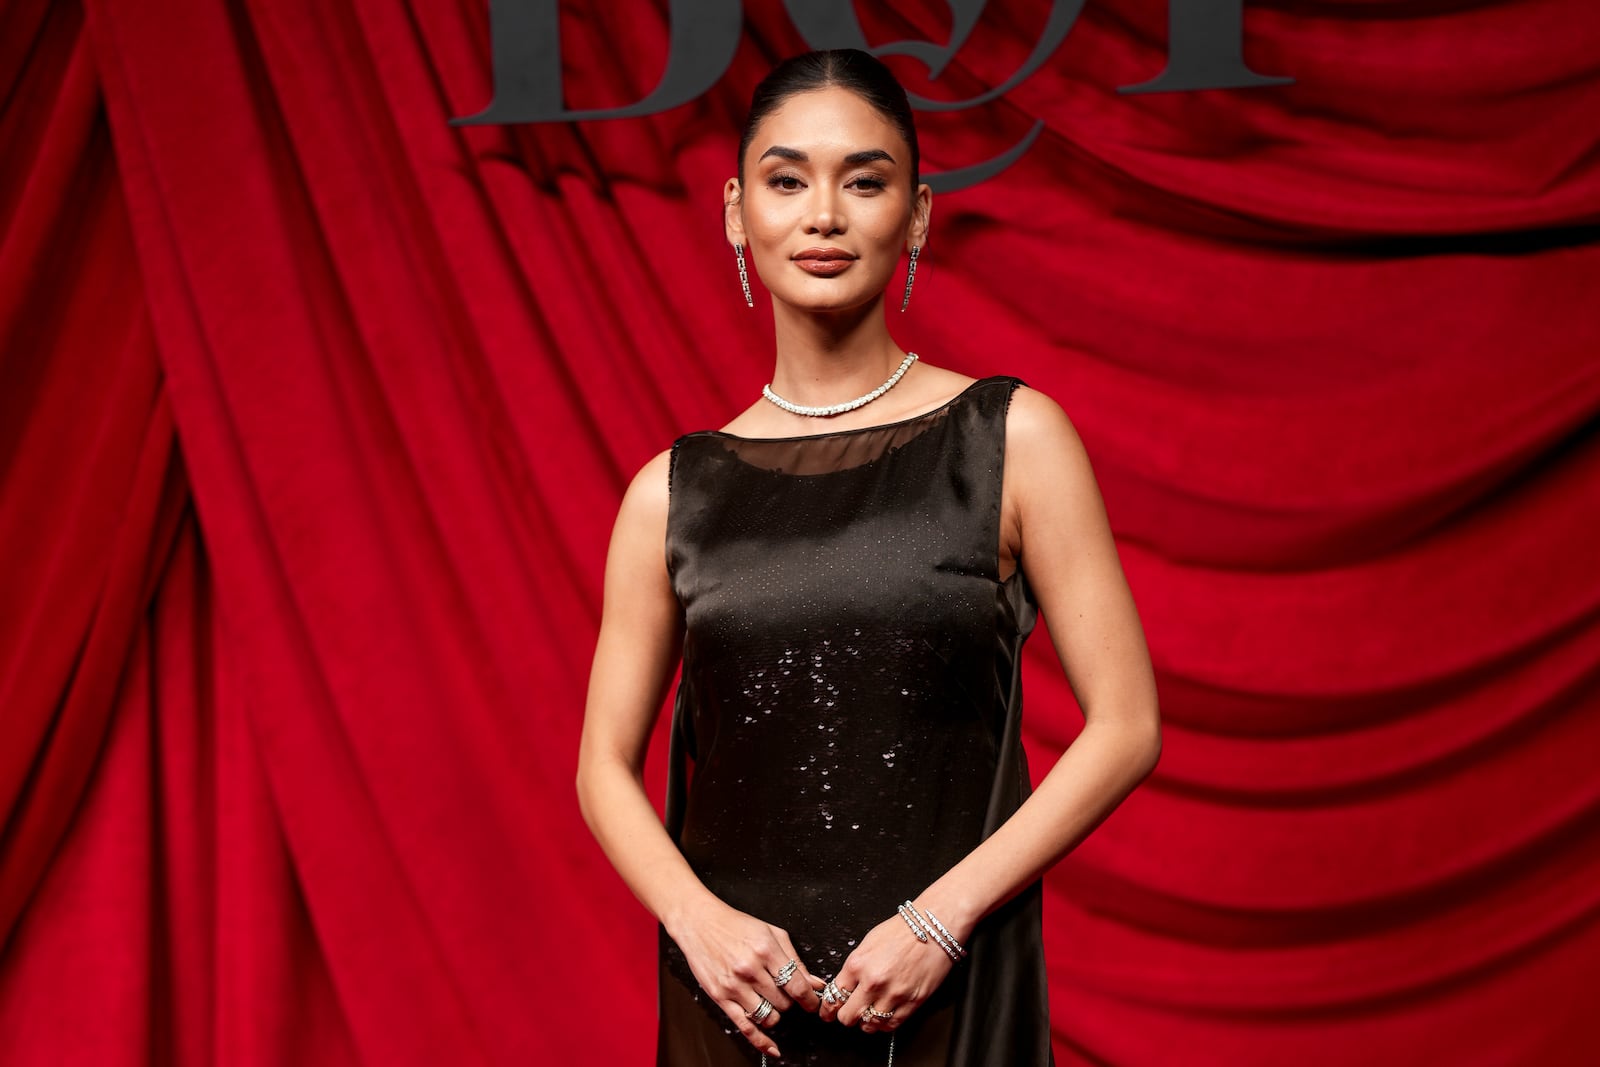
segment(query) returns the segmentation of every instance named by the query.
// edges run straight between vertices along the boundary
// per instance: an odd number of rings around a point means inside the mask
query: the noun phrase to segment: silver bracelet
[[[954,962],[958,962],[966,956],[966,951],[940,923],[936,929],[909,900],[901,905],[902,915],[908,910],[914,915],[925,931],[950,958]]]
[[[919,914],[925,928],[941,950],[945,952],[953,962],[959,962],[960,956],[957,951],[937,930],[927,923],[925,919]]]
[[[919,925],[920,915],[915,920],[913,916],[917,914],[908,901],[900,905],[898,909],[899,915],[906,923],[918,940],[923,943],[928,943],[928,934],[924,932],[923,925]]]
[[[925,912],[927,918],[937,929],[954,947],[960,958],[964,958],[968,955],[967,951],[938,919],[931,911]]]

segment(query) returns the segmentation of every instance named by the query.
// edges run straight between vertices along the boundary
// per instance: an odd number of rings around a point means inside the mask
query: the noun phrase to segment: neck
[[[807,405],[824,405],[849,399],[879,387],[895,370],[906,356],[891,339],[883,318],[882,298],[862,307],[828,312],[805,311],[775,302],[776,359],[771,388],[791,402]]]

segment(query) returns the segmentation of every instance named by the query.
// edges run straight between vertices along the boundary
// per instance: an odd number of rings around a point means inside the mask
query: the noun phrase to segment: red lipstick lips
[[[837,274],[848,268],[856,257],[842,249],[831,247],[814,247],[799,252],[792,258],[800,268],[815,275],[828,276]]]

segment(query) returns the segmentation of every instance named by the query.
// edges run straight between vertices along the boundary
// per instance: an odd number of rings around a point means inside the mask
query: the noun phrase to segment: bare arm
[[[1008,540],[1017,552],[1047,623],[1056,650],[1085,717],[1085,727],[1024,804],[997,831],[922,892],[913,903],[937,917],[963,942],[978,921],[1021,891],[1078,844],[1155,768],[1161,747],[1158,705],[1152,667],[1136,609],[1119,561],[1103,502],[1082,443],[1064,411],[1043,393],[1021,387],[1014,393],[1008,417],[1004,490],[1011,501]],[[864,939],[837,978],[842,986],[860,983],[863,999],[852,998],[840,1014],[846,1022],[856,1022],[865,1003],[898,1006],[896,1019],[875,1026],[890,1029],[932,992],[952,967],[936,945],[919,943],[898,916],[890,916]]]
[[[1038,391],[1022,388],[1014,394],[1008,422],[1007,482],[1014,482],[1021,559],[1060,660],[1085,717],[1084,729],[1018,811],[967,858],[925,890],[917,903],[933,909],[953,929],[966,930],[1044,873],[1097,827],[1156,766],[1161,746],[1157,694],[1148,650],[1132,596],[1123,574],[1102,499],[1081,441],[1061,407]]]
[[[797,954],[786,932],[724,904],[701,882],[663,827],[643,787],[643,767],[653,726],[681,651],[684,630],[665,561],[670,453],[663,452],[641,469],[623,498],[607,558],[601,627],[591,672],[578,764],[577,791],[582,815],[620,876],[683,951],[701,987],[712,996],[754,1047],[777,1056],[777,1046],[746,1017],[764,996],[778,1009],[762,1020],[769,1030],[792,1003],[814,1012],[819,1001],[814,989],[820,986],[801,961],[791,981],[780,990],[772,975]]]
[[[657,919],[665,924],[677,909],[708,893],[665,831],[643,788],[643,768],[652,729],[681,650],[682,631],[678,608],[665,567],[668,453],[661,453],[642,469],[625,494],[614,529],[606,565],[602,621],[590,677],[578,763],[577,793],[584,818],[624,882]]]

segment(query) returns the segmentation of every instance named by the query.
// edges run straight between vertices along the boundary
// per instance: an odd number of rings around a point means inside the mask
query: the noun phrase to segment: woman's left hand
[[[926,1000],[952,970],[952,959],[933,942],[919,942],[903,919],[896,915],[874,927],[847,958],[833,982],[840,988],[851,991],[843,1005],[831,1004],[824,998],[818,1015],[825,1020],[837,1019],[846,1026],[858,1025],[865,1032],[894,1030]],[[880,1012],[894,1012],[890,1018],[865,1016],[867,1007]]]

